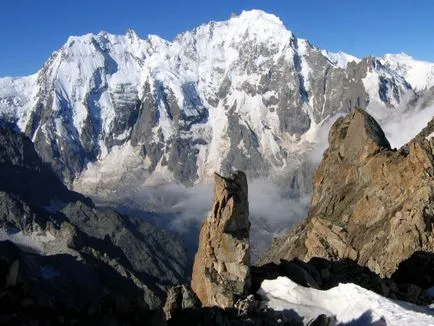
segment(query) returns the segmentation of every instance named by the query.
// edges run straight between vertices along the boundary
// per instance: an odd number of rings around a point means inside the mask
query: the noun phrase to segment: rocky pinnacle
[[[192,278],[192,288],[204,306],[218,306],[223,308],[233,306],[237,299],[245,295],[250,283],[249,265],[250,261],[249,246],[249,232],[250,224],[249,220],[248,193],[247,180],[244,172],[238,171],[229,178],[225,178],[215,173],[215,184],[212,210],[203,222],[200,234],[198,250],[195,257]]]

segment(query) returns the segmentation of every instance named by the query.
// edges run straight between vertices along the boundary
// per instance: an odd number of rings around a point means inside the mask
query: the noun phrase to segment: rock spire
[[[233,307],[237,299],[246,295],[250,282],[249,265],[250,261],[249,248],[249,232],[250,224],[249,220],[248,193],[247,180],[244,172],[238,171],[228,178],[215,174],[215,184],[212,210],[203,222],[200,234],[198,250],[195,257],[192,279],[192,288],[204,306]]]

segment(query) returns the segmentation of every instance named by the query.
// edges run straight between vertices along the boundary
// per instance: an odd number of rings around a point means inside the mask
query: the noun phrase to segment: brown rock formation
[[[433,156],[434,142],[426,137],[434,130],[425,130],[411,142],[399,150],[392,150],[381,128],[371,116],[362,110],[354,110],[351,114],[336,121],[329,134],[329,148],[325,151],[323,159],[314,176],[312,205],[306,222],[293,229],[284,237],[276,241],[260,263],[275,261],[281,258],[286,259],[298,258],[307,261],[313,257],[321,257],[334,260],[348,258],[356,261],[382,276],[389,276],[396,270],[399,263],[407,259],[417,250],[434,252],[434,235],[433,231],[434,217],[434,160]]]
[[[195,257],[191,286],[204,306],[233,307],[238,298],[245,295],[249,286],[250,279],[249,268],[249,232],[250,224],[248,218],[249,213],[248,204],[248,193],[246,175],[238,170],[231,178],[225,178],[215,174],[215,182],[213,206],[211,211],[202,224],[199,241],[199,247]]]

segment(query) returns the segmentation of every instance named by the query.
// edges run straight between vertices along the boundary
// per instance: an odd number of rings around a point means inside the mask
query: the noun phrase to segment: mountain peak
[[[287,147],[285,137],[305,134],[310,128],[338,111],[345,112],[356,105],[364,108],[375,101],[382,105],[398,105],[408,90],[407,84],[386,69],[371,69],[372,61],[355,65],[348,74],[334,70],[358,59],[346,54],[323,52],[305,40],[296,38],[276,16],[259,10],[244,11],[225,21],[211,22],[179,35],[172,43],[153,35],[141,40],[132,29],[123,35],[113,35],[105,32],[70,37],[64,47],[48,60],[37,79],[32,79],[33,87],[27,87],[25,82],[0,81],[9,90],[0,92],[0,112],[11,121],[19,121],[22,130],[30,129],[29,135],[37,141],[38,150],[56,157],[61,156],[63,160],[53,160],[53,165],[62,166],[56,171],[67,179],[83,172],[82,180],[86,179],[85,169],[91,162],[108,164],[118,150],[131,150],[132,154],[142,146],[151,172],[160,173],[189,184],[208,177],[212,171],[226,172],[234,161],[242,163],[237,168],[253,174],[270,169],[283,169],[293,150]],[[195,150],[187,164],[180,164],[185,158],[180,156],[182,148]],[[71,163],[71,152],[79,152]],[[40,118],[40,110],[44,110],[44,118]],[[226,138],[226,130],[234,134]],[[31,89],[22,95],[22,89]],[[54,143],[64,145],[53,148]]]
[[[400,52],[402,53],[392,54],[385,54],[384,57],[385,60],[397,60],[401,61],[410,60],[415,60],[413,57],[404,52]]]
[[[278,25],[284,27],[284,25],[282,21],[278,17],[273,14],[271,14],[261,10],[254,9],[252,10],[244,11],[243,10],[239,16],[235,16],[230,19],[232,20],[236,20],[238,19],[244,21],[251,21],[256,23],[265,22]]]
[[[331,61],[329,62],[331,62],[338,67],[345,69],[348,63],[351,62],[356,62],[356,63],[360,62],[360,59],[356,57],[341,51],[335,53],[327,51],[328,50],[321,50],[321,53]]]
[[[278,38],[278,35],[282,36],[288,33],[293,37],[293,33],[286,28],[281,20],[277,16],[265,12],[260,10],[252,10],[248,11],[242,11],[239,16],[235,16],[231,18],[227,21],[229,25],[233,27],[237,30],[242,32],[247,30],[251,32],[254,31],[254,34],[262,34],[270,36],[271,35]]]
[[[199,38],[209,43],[212,39],[216,42],[226,42],[226,44],[233,44],[237,45],[245,43],[264,43],[270,46],[270,42],[274,44],[279,44],[283,47],[289,40],[294,38],[294,34],[286,28],[281,20],[274,15],[260,10],[252,10],[248,11],[242,11],[239,15],[233,14],[228,20],[220,21],[212,21],[193,30],[181,34],[175,39],[194,44]]]
[[[82,43],[86,43],[90,44],[93,39],[94,39],[96,35],[92,33],[86,33],[88,34],[79,35],[75,35],[69,36],[67,40],[63,46],[63,48],[67,48],[71,47],[77,42]]]
[[[133,29],[129,28],[126,33],[125,35],[128,37],[138,37],[137,33]]]
[[[431,87],[434,86],[434,65],[433,63],[415,59],[411,56],[403,52],[397,54],[386,54],[380,61],[386,66],[394,70],[405,78],[411,85],[416,91],[422,91]]]

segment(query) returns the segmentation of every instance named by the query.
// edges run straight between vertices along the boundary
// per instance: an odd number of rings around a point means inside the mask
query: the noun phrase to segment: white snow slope
[[[80,257],[80,254],[67,246],[69,245],[62,239],[54,237],[50,232],[46,231],[47,232],[41,231],[25,232],[13,229],[0,228],[0,241],[11,241],[23,251],[25,252],[36,253],[40,255],[68,254],[73,256]]]
[[[305,317],[303,322],[307,325],[312,319],[321,314],[335,317],[338,324],[353,325],[434,325],[434,313],[430,308],[412,305],[408,303],[395,301],[388,299],[354,284],[339,284],[338,286],[326,291],[318,290],[301,286],[285,277],[279,277],[274,280],[264,280],[258,293],[266,301],[266,305],[276,311],[294,310],[299,316]]]
[[[382,58],[380,60],[384,65],[393,70],[405,78],[407,82],[409,82],[414,90],[418,91],[422,91],[429,88],[434,86],[434,63],[418,60],[404,53],[398,54],[387,54]]]

